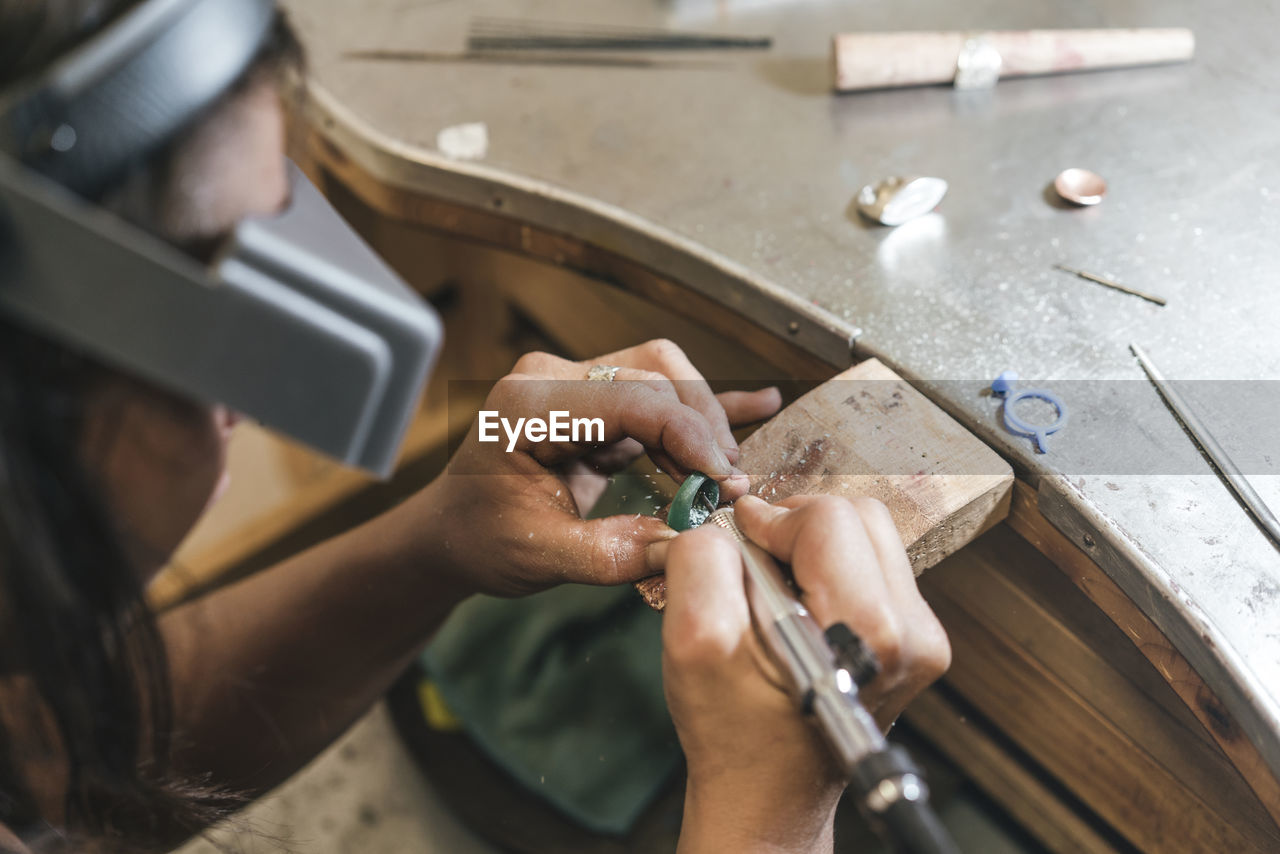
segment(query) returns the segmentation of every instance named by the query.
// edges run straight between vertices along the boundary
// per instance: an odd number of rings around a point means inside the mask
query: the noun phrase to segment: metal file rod
[[[1186,428],[1196,442],[1208,457],[1220,475],[1275,543],[1280,547],[1280,522],[1261,497],[1253,488],[1245,474],[1240,471],[1226,451],[1197,416],[1185,400],[1167,380],[1142,349],[1136,344],[1130,343],[1131,350],[1166,403]]]

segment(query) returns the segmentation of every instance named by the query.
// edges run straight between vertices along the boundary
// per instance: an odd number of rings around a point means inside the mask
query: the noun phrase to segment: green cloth
[[[661,680],[661,616],[645,606],[631,586],[604,588],[569,585],[519,600],[475,596],[457,608],[424,653],[421,660],[445,701],[476,743],[513,777],[586,828],[598,833],[626,834],[672,774],[680,759],[678,742],[665,705]],[[635,506],[622,500],[629,491],[633,503],[643,490],[622,489],[615,483],[596,509]]]

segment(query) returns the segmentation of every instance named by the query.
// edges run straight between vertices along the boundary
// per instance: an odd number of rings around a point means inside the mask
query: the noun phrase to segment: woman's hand
[[[743,494],[749,483],[734,466],[739,452],[730,427],[766,418],[778,410],[781,397],[775,388],[753,393],[732,392],[716,396],[680,349],[670,341],[653,341],[586,362],[573,362],[543,353],[526,354],[493,389],[483,407],[514,423],[517,418],[547,418],[551,411],[567,411],[572,418],[600,418],[605,426],[603,442],[529,442],[522,434],[510,453],[506,434],[496,443],[481,443],[474,425],[443,475],[414,500],[421,542],[435,544],[434,557],[481,592],[516,596],[565,582],[612,584],[635,580],[662,570],[664,542],[675,533],[658,519],[631,515],[584,521],[610,475],[646,451],[658,466],[678,480],[697,469],[716,479],[728,500]],[[619,367],[613,381],[587,381],[587,372],[594,363]]]
[[[785,693],[777,670],[756,637],[748,608],[739,551],[724,531],[707,526],[682,535],[670,545],[666,567],[668,594],[663,630],[665,691],[688,763],[688,787],[680,851],[807,852],[832,850],[831,819],[845,784],[818,732],[798,714],[794,700]],[[950,648],[945,632],[919,593],[901,540],[885,505],[870,499],[849,500],[832,497],[794,497],[773,506],[748,496],[735,504],[735,518],[745,534],[781,561],[790,564],[806,605],[823,628],[843,620],[877,653],[883,672],[861,691],[861,700],[885,729],[912,698],[950,666]]]

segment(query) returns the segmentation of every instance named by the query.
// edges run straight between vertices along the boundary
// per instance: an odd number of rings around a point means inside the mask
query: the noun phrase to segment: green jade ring
[[[667,525],[678,531],[685,531],[701,525],[715,510],[719,502],[720,491],[718,483],[702,473],[692,472],[681,485],[669,505],[667,516]]]

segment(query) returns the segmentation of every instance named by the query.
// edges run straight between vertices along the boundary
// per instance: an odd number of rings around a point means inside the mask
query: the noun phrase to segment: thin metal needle
[[[1276,544],[1280,547],[1280,522],[1229,456],[1191,409],[1187,403],[1169,383],[1137,344],[1130,343],[1131,350],[1168,406],[1182,423],[1199,446],[1211,460],[1218,472]]]
[[[1075,275],[1080,278],[1097,283],[1124,293],[1139,297],[1161,306],[1167,305],[1167,300],[1163,297],[1138,290],[1098,275],[1085,271],[1069,267],[1062,264],[1054,264],[1053,266],[1062,271]]]

